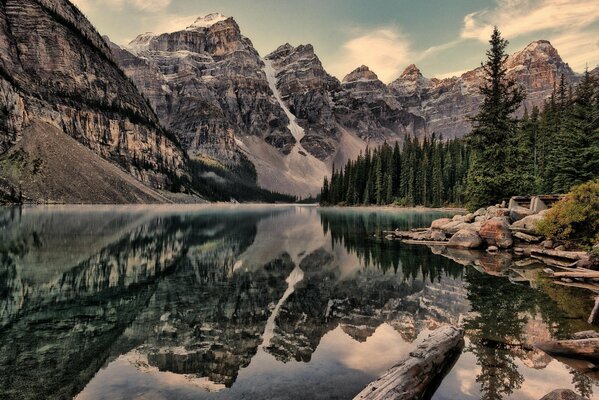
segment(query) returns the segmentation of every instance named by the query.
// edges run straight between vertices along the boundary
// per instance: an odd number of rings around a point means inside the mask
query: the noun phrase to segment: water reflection
[[[425,248],[377,239],[371,235],[386,229],[425,226],[440,213],[319,210],[311,207],[223,207],[36,208],[0,210],[0,398],[105,399],[156,398],[162,399],[211,398],[349,398],[404,355],[422,335],[444,323],[466,322],[467,350],[437,393],[437,398],[534,398],[535,371],[554,371],[556,387],[571,387],[591,398],[594,386],[590,376],[567,368],[531,347],[539,339],[566,337],[574,331],[588,329],[583,316],[593,306],[589,297],[576,293],[577,304],[563,300],[572,295],[545,282],[538,282],[539,290],[480,272]]]

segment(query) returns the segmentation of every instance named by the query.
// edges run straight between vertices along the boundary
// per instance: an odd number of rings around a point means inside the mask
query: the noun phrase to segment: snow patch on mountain
[[[225,21],[228,17],[220,13],[212,13],[207,15],[199,17],[193,24],[186,28],[186,30],[195,30],[201,28],[208,28],[215,24],[219,22]]]

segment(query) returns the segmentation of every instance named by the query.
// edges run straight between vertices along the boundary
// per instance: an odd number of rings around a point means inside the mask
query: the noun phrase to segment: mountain
[[[8,0],[0,2],[0,185],[2,193],[22,196],[29,201],[74,202],[163,202],[167,200],[154,189],[175,189],[182,180],[188,179],[185,163],[185,155],[176,144],[177,139],[168,135],[150,106],[134,85],[114,62],[111,51],[101,37],[78,9],[66,0]],[[107,185],[113,188],[108,191],[101,189]],[[102,192],[100,197],[94,188]]]
[[[481,101],[478,89],[483,79],[483,68],[479,67],[460,76],[446,79],[426,78],[415,65],[411,65],[394,81],[386,86],[367,66],[358,67],[341,81],[327,73],[311,44],[295,46],[284,44],[262,59],[249,39],[243,36],[236,21],[219,13],[198,18],[194,24],[178,32],[160,34],[144,33],[123,48],[110,43],[116,61],[150,101],[161,122],[177,135],[190,157],[197,159],[209,159],[226,166],[236,165],[246,157],[255,165],[258,185],[268,189],[303,196],[318,193],[323,179],[335,165],[340,166],[370,145],[403,140],[408,134],[421,138],[434,133],[448,139],[465,136],[471,129],[468,117],[476,113]],[[541,40],[510,56],[507,61],[508,74],[526,88],[527,98],[520,112],[543,104],[562,74],[573,84],[578,78],[549,42]]]
[[[476,114],[482,99],[478,90],[484,79],[484,72],[482,66],[457,77],[442,79],[426,79],[415,65],[410,65],[397,80],[393,81],[389,86],[400,102],[406,106],[410,112],[425,119],[427,134],[436,133],[446,139],[462,137],[472,129],[468,117]],[[540,40],[531,43],[524,49],[508,57],[506,64],[508,78],[516,80],[526,91],[526,98],[520,111],[521,115],[525,108],[531,110],[534,106],[541,107],[559,81],[562,73],[568,83],[576,82],[576,76],[570,67],[562,60],[557,51],[548,41]]]

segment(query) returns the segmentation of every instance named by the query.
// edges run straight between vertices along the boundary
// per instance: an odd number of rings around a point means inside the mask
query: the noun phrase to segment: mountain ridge
[[[297,179],[289,175],[289,157],[297,142],[289,127],[289,111],[303,131],[301,146],[307,157],[305,165],[296,164],[295,168],[313,169],[312,157],[325,164],[329,174],[334,165],[340,166],[370,145],[385,142],[402,142],[408,135],[422,138],[433,133],[446,139],[465,136],[471,128],[468,117],[476,112],[480,103],[478,88],[482,79],[482,68],[476,68],[457,77],[440,79],[425,77],[415,64],[409,65],[398,78],[388,84],[381,82],[374,71],[364,65],[351,72],[341,81],[327,72],[311,43],[294,46],[287,42],[261,58],[251,41],[243,35],[234,18],[215,13],[216,22],[199,27],[196,33],[190,33],[189,28],[178,32],[138,37],[126,47],[111,45],[114,53],[129,49],[138,64],[117,55],[116,60],[152,103],[164,125],[173,128],[191,157],[209,156],[227,164],[234,163],[238,152],[244,153],[256,166],[259,184],[271,190],[283,190],[298,195],[307,195],[305,185],[295,186]],[[519,113],[536,106],[541,106],[563,73],[571,84],[578,78],[548,41],[538,40],[508,58],[509,75],[523,84],[529,95]],[[265,59],[272,63],[276,80],[276,90],[285,104],[279,103],[264,73]],[[202,45],[193,47],[181,42],[160,43],[174,35],[193,42],[189,35],[206,36]],[[221,31],[229,33],[220,37],[219,47],[210,45],[212,36],[219,36]],[[315,184],[307,191],[315,195],[320,188]],[[177,100],[180,93],[194,94]],[[182,79],[176,80],[182,69],[186,71]],[[159,102],[158,98],[169,99],[168,104]],[[214,80],[226,81],[219,87]],[[140,44],[142,40],[145,47],[139,52]],[[206,111],[197,111],[198,106]]]

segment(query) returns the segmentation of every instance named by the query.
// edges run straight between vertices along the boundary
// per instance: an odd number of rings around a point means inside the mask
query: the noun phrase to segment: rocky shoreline
[[[502,204],[480,209],[473,213],[455,215],[451,218],[443,218],[433,221],[429,228],[413,229],[409,231],[403,231],[397,230],[384,232],[386,238],[392,240],[398,239],[410,244],[422,244],[449,249],[478,251],[483,249],[489,254],[501,257],[507,254],[519,258],[542,262],[548,266],[560,269],[568,273],[581,274],[583,270],[588,272],[599,267],[593,259],[590,253],[579,249],[571,248],[568,243],[544,239],[536,230],[537,225],[544,217],[548,209],[536,209],[533,204],[528,208],[515,204],[508,206]]]

